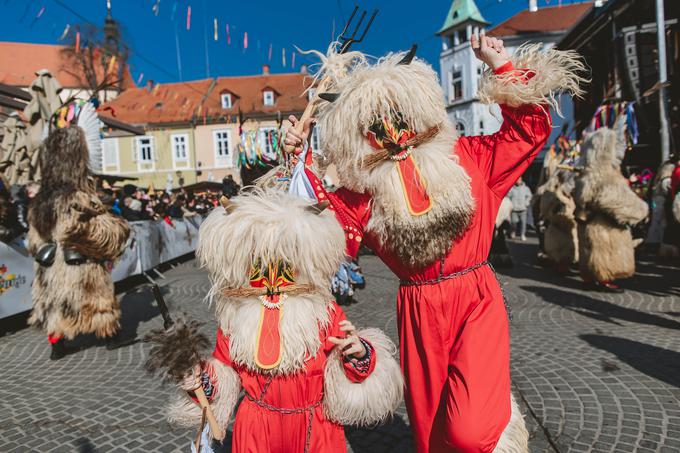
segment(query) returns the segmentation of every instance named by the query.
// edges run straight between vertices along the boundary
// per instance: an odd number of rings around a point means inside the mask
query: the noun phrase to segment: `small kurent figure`
[[[28,323],[44,329],[52,346],[52,359],[57,359],[65,355],[64,339],[73,339],[77,334],[93,333],[100,337],[112,337],[120,330],[120,310],[109,271],[110,263],[121,255],[130,233],[129,227],[126,221],[109,213],[98,198],[89,171],[89,147],[94,146],[89,138],[99,139],[99,130],[95,111],[90,103],[78,103],[65,107],[69,112],[69,124],[63,124],[63,117],[54,117],[59,123],[50,133],[46,141],[45,150],[39,154],[39,164],[42,177],[40,189],[29,208],[29,250],[36,260],[36,273],[32,288],[33,310]]]
[[[569,170],[559,169],[548,180],[540,199],[540,215],[547,225],[544,234],[544,242],[545,252],[554,264],[557,273],[567,273],[572,265],[578,260],[577,234],[576,221],[574,217],[575,205],[572,195],[574,184],[574,174]]]
[[[232,452],[346,452],[343,424],[368,425],[382,421],[394,411],[403,398],[403,379],[395,357],[396,349],[391,341],[377,329],[356,330],[333,299],[329,289],[331,280],[344,258],[344,235],[333,214],[296,196],[272,190],[259,190],[224,201],[223,206],[215,209],[200,227],[197,257],[210,273],[212,284],[210,295],[215,305],[219,329],[213,356],[197,366],[180,387],[189,392],[202,386],[220,426],[225,430],[242,388],[246,395],[238,408],[233,429]],[[182,391],[169,410],[170,421],[186,426],[199,425],[201,418],[201,408]]]
[[[630,228],[647,218],[649,209],[647,203],[633,191],[621,173],[620,166],[626,149],[623,120],[618,120],[618,131],[607,128],[601,128],[590,135],[583,143],[581,157],[584,169],[576,181],[574,196],[577,211],[580,272],[585,282],[593,284],[600,290],[612,292],[623,291],[613,280],[631,277],[635,272],[634,244]]]

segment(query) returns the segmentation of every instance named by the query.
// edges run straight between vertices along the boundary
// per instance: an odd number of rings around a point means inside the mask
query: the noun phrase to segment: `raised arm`
[[[540,45],[527,45],[518,49],[510,60],[485,72],[478,95],[481,101],[488,104],[500,103],[503,120],[500,130],[495,134],[486,136],[460,137],[457,146],[458,151],[467,153],[486,177],[488,186],[500,197],[504,196],[519,176],[525,171],[542,148],[550,135],[551,127],[550,108],[559,113],[559,93],[567,92],[577,96],[582,93],[578,85],[586,80],[581,76],[586,69],[577,54],[571,51],[542,50]]]

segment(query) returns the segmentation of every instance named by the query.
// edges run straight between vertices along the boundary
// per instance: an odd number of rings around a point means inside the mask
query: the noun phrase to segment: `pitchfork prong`
[[[340,34],[338,39],[342,39],[345,40],[348,39],[344,37],[344,35],[347,31],[347,30],[353,19],[359,7],[356,5],[348,20],[345,25],[344,29],[343,30]]]
[[[362,42],[368,30],[371,26],[379,10],[375,9],[361,36],[358,40],[353,40],[354,43],[358,43]]]

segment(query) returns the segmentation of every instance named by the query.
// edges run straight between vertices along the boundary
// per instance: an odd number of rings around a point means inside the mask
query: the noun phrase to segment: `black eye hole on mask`
[[[369,126],[369,131],[374,133],[377,139],[383,139],[387,137],[387,134],[385,130],[385,125],[382,119],[377,118],[371,126]],[[404,121],[403,116],[400,112],[396,112],[391,115],[391,119],[387,121],[392,121],[392,124],[395,129],[398,130],[408,129],[408,124]]]

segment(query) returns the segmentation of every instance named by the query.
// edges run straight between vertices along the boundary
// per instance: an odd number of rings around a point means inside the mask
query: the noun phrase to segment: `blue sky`
[[[176,48],[176,36],[179,43],[182,81],[204,78],[209,74],[206,59],[206,40],[210,76],[259,74],[263,64],[270,64],[272,72],[299,71],[300,63],[314,63],[313,57],[295,55],[295,69],[291,69],[293,46],[304,49],[326,49],[334,29],[339,30],[356,3],[369,10],[379,7],[380,11],[361,49],[372,55],[380,55],[392,50],[406,50],[414,41],[420,45],[418,55],[437,65],[441,42],[434,34],[442,24],[450,6],[450,0],[323,0],[315,1],[301,0],[297,2],[264,0],[111,0],[113,16],[124,26],[124,35],[132,50],[130,65],[135,81],[143,73],[143,79],[167,82],[180,80]],[[57,43],[67,24],[73,25],[84,22],[78,15],[99,25],[104,22],[106,0],[0,0],[0,41]],[[495,24],[527,7],[527,0],[477,0],[477,4],[487,20]],[[556,5],[558,0],[539,0],[539,5]],[[191,6],[191,24],[187,31],[187,9]],[[226,24],[230,27],[231,45],[227,45]],[[243,49],[244,32],[248,32],[248,49]],[[214,19],[218,24],[218,41],[214,40]],[[286,53],[286,67],[282,66],[282,48]],[[152,11],[157,3],[158,15]],[[272,48],[272,57],[269,61],[270,44]]]

